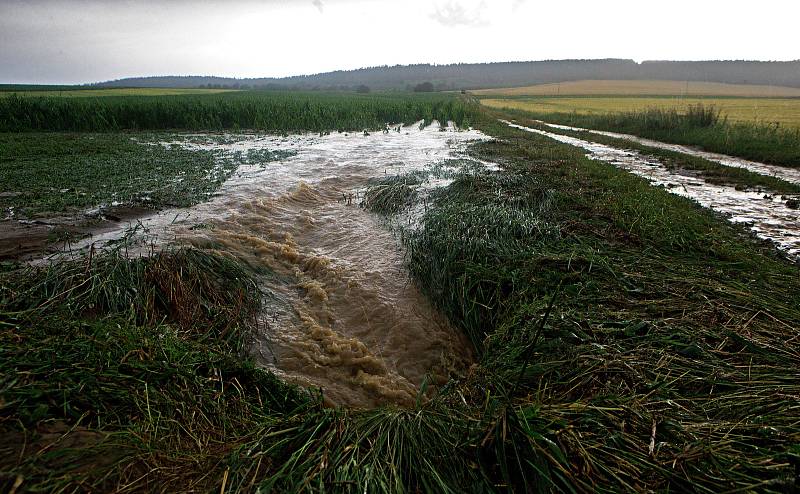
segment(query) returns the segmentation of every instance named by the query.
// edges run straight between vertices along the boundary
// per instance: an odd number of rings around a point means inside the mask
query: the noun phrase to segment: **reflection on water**
[[[691,198],[704,206],[729,215],[729,221],[747,224],[759,237],[773,241],[779,248],[795,258],[800,256],[800,214],[787,206],[780,198],[750,191],[740,191],[731,186],[717,185],[709,183],[696,176],[688,176],[668,169],[657,160],[634,151],[621,149],[572,137],[518,125],[507,121],[502,121],[512,127],[546,136],[561,142],[585,149],[589,158],[608,162],[645,178],[655,185],[663,185],[672,193]]]

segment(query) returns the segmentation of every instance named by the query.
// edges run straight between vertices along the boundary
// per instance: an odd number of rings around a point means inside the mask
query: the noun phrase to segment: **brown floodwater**
[[[165,245],[189,245],[214,250],[242,261],[252,269],[263,292],[264,308],[252,350],[257,362],[288,381],[321,391],[326,404],[368,408],[384,404],[414,405],[425,381],[428,395],[454,375],[462,374],[473,361],[472,348],[466,337],[441,315],[413,283],[404,267],[404,251],[384,219],[359,207],[358,197],[370,178],[401,174],[463,156],[467,143],[487,137],[474,130],[461,131],[433,126],[412,125],[390,133],[275,136],[251,134],[207,135],[178,135],[171,141],[150,144],[212,150],[231,154],[265,150],[295,151],[295,156],[260,164],[257,159],[240,166],[211,200],[190,208],[162,211],[137,222],[135,231],[122,229],[94,237],[76,248],[103,244],[127,235],[131,253]],[[428,186],[445,185],[446,181],[431,180]]]

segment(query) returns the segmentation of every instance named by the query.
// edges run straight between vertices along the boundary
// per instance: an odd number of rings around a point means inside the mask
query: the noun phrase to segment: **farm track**
[[[608,162],[647,179],[654,185],[666,187],[670,192],[693,199],[704,206],[726,215],[731,222],[745,224],[759,237],[774,242],[776,246],[793,258],[800,256],[800,216],[796,209],[787,205],[791,203],[777,195],[757,191],[739,190],[735,187],[711,183],[696,174],[669,170],[659,160],[636,151],[623,149],[570,136],[515,124],[509,121],[503,121],[509,126],[549,137],[563,143],[568,144],[587,150],[589,158]],[[609,132],[587,131],[610,137],[631,140],[644,145],[692,155],[715,161],[726,166],[734,166],[777,177],[792,183],[800,179],[798,170],[751,162],[723,155],[695,150],[685,147]],[[586,132],[584,129],[539,122],[544,125],[559,130]]]

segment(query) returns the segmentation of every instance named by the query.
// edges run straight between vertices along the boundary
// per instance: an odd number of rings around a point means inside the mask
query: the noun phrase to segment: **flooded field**
[[[609,137],[628,140],[642,145],[686,154],[702,158],[727,166],[746,169],[752,172],[768,176],[772,176],[791,183],[800,184],[800,169],[761,163],[723,154],[710,152],[683,145],[662,142],[627,134],[595,130],[556,124],[540,121],[536,121],[542,124],[553,128],[581,132],[588,132]]]
[[[431,390],[467,368],[473,359],[468,340],[436,311],[408,278],[397,239],[379,217],[359,207],[359,193],[369,179],[417,171],[460,155],[468,142],[486,138],[479,132],[417,125],[372,134],[350,133],[282,137],[259,135],[181,135],[170,141],[151,144],[218,151],[225,155],[244,154],[244,163],[211,200],[190,208],[166,210],[140,220],[135,225],[98,235],[72,247],[78,250],[126,239],[132,252],[142,252],[168,244],[191,245],[213,250],[246,262],[257,274],[264,293],[265,308],[254,347],[258,362],[289,381],[321,389],[328,404],[368,407],[386,403],[413,404],[424,380]],[[291,154],[288,158],[261,164],[258,158],[261,154],[279,152]],[[433,181],[432,186],[447,184],[446,180]]]
[[[727,215],[731,222],[746,224],[757,236],[771,241],[791,257],[797,258],[800,254],[800,215],[797,210],[790,209],[781,198],[762,193],[749,191],[741,191],[731,186],[718,185],[709,183],[697,176],[670,171],[657,160],[643,155],[636,151],[620,149],[602,144],[506,122],[511,127],[546,136],[561,142],[585,149],[589,158],[608,162],[649,180],[652,184],[665,187],[672,193],[690,198],[704,206]],[[744,160],[740,160],[740,165],[745,167]],[[796,171],[781,169],[788,173]]]

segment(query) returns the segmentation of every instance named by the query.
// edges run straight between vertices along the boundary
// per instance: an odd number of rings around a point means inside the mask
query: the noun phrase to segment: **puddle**
[[[766,196],[762,193],[735,190],[735,187],[711,184],[695,176],[688,176],[670,171],[657,160],[634,151],[621,149],[572,137],[523,126],[503,120],[508,126],[549,137],[557,141],[585,149],[589,158],[608,162],[637,175],[647,178],[652,184],[666,187],[669,192],[693,199],[703,206],[725,214],[731,222],[745,224],[760,238],[771,240],[781,250],[796,259],[800,258],[800,212],[787,207],[784,201],[777,197]]]
[[[800,184],[800,168],[791,168],[761,163],[727,155],[700,150],[692,147],[661,142],[640,137],[634,135],[588,129],[548,123],[543,121],[535,121],[552,128],[580,132],[588,132],[609,137],[627,140],[646,146],[682,153],[702,158],[727,166],[746,169],[758,174],[775,177],[794,184]]]
[[[389,403],[414,405],[424,380],[432,390],[466,369],[474,359],[468,339],[439,314],[411,281],[404,266],[404,255],[394,234],[385,227],[383,219],[359,207],[357,197],[371,179],[417,171],[462,155],[469,142],[488,138],[477,131],[457,131],[451,127],[441,130],[438,124],[422,128],[417,124],[387,133],[273,136],[242,134],[176,136],[173,141],[151,144],[216,150],[223,154],[243,153],[248,157],[211,200],[190,208],[166,210],[138,221],[135,244],[128,248],[143,251],[167,244],[192,245],[233,256],[252,267],[265,294],[258,335],[252,349],[257,361],[287,381],[322,390],[325,401],[331,405],[370,407]],[[118,241],[132,232],[121,229],[94,237],[76,248]],[[286,152],[281,160],[259,163],[259,153]]]

